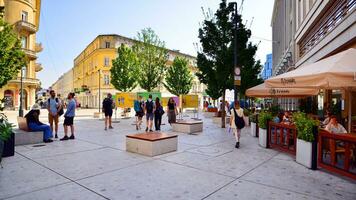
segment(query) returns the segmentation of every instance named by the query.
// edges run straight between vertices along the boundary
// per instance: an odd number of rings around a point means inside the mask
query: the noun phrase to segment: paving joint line
[[[62,177],[70,181],[71,182],[67,182],[69,183],[72,182],[96,194],[99,196],[100,196],[105,199],[110,200],[108,197],[106,197],[103,195],[83,185],[68,177],[48,167],[30,158],[27,159],[29,159],[33,162],[40,166],[45,168]],[[25,157],[27,156],[22,155]]]

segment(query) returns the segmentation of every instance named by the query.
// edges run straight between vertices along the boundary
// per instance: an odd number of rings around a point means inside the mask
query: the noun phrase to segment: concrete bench
[[[220,127],[222,122],[222,117],[213,117],[212,120],[213,118],[213,123],[218,124]],[[230,122],[230,117],[226,117],[225,120],[226,124],[229,124]]]
[[[192,120],[184,120],[180,121],[175,122],[177,123],[172,123],[172,127],[173,131],[178,132],[193,134],[197,134],[202,132],[203,130],[203,123],[202,121]]]
[[[28,129],[26,118],[21,117],[17,117],[18,125],[19,128],[18,129],[14,129],[13,131],[15,135],[15,146],[18,145],[36,144],[44,142],[43,141],[43,131],[39,131],[33,132],[34,131],[29,131],[29,127]]]
[[[15,134],[15,146],[20,145],[35,144],[42,143],[43,141],[43,133],[42,131],[34,132],[29,132],[22,130],[18,129],[14,129],[13,131]]]
[[[126,135],[126,151],[140,154],[148,156],[154,156],[176,151],[177,149],[178,138],[177,135],[168,134],[157,132],[151,132],[149,133],[145,133]]]

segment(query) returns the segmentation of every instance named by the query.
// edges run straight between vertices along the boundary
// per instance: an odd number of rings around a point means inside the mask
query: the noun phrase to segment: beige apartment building
[[[43,49],[41,44],[36,42],[36,33],[39,27],[40,14],[41,0],[0,0],[0,11],[6,22],[13,25],[15,30],[21,39],[22,48],[26,55],[27,63],[22,69],[23,79],[23,98],[24,108],[28,108],[35,103],[36,89],[40,86],[40,82],[36,77],[36,73],[42,70],[41,64],[36,62],[37,58],[37,53]],[[8,84],[0,89],[0,99],[5,98],[5,109],[15,109],[19,108],[20,102],[20,97],[21,85],[20,87],[21,71],[16,78],[8,82]]]
[[[131,47],[136,41],[130,38],[114,34],[98,35],[74,60],[74,66],[71,70],[72,72],[70,76],[67,71],[67,73],[60,77],[52,86],[60,95],[66,95],[69,91],[73,91],[77,94],[77,98],[83,108],[84,107],[95,108],[99,106],[99,94],[102,101],[108,92],[114,94],[118,92],[110,83],[110,71],[112,64],[112,60],[117,57],[117,49],[121,44],[125,44]],[[185,57],[189,60],[190,68],[194,74],[196,71],[196,58],[192,56],[173,50],[168,50],[169,55],[167,65],[171,65],[173,60],[177,56]],[[201,84],[195,76],[191,93],[198,94],[201,98],[205,89],[203,84]],[[160,91],[163,96],[173,96],[162,86],[157,87],[155,91]],[[137,87],[133,92],[143,91],[141,88]],[[72,84],[67,84],[72,80]],[[74,77],[71,79],[68,77],[72,76]]]
[[[62,97],[60,98],[66,98],[69,93],[74,91],[73,82],[73,70],[71,69],[59,77],[57,81],[52,85],[51,89],[55,90],[57,94],[58,94]]]

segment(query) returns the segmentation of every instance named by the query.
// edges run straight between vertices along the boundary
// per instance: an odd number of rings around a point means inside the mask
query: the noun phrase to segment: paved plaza
[[[240,149],[234,149],[234,137],[226,130],[220,128],[212,122],[211,118],[204,118],[204,132],[198,135],[191,135],[178,133],[178,151],[154,157],[147,157],[125,151],[125,135],[137,132],[132,124],[134,119],[121,119],[119,123],[114,123],[114,130],[104,131],[102,121],[88,117],[79,118],[75,122],[77,140],[63,142],[57,141],[41,146],[28,145],[24,146],[16,146],[16,156],[3,159],[3,169],[0,169],[0,199],[21,199],[25,200],[54,199],[62,200],[67,199],[118,199],[122,200],[137,199],[178,199],[192,200],[205,199],[327,199],[333,200],[342,199],[356,200],[356,182],[319,170],[315,171],[309,170],[295,162],[293,157],[270,149],[265,149],[258,146],[258,139],[249,135],[249,128],[245,128],[242,134]],[[166,124],[163,128],[163,132],[172,133],[170,126]],[[62,126],[59,136],[63,136]]]

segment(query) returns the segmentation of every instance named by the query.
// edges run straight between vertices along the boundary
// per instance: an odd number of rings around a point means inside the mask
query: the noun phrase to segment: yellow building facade
[[[16,32],[21,40],[22,49],[25,52],[27,61],[26,66],[23,66],[22,72],[23,76],[23,105],[26,110],[35,103],[36,90],[39,86],[40,82],[36,77],[36,73],[42,70],[41,64],[36,62],[37,58],[36,52],[37,53],[43,50],[42,45],[36,42],[36,33],[39,27],[40,14],[41,0],[0,0],[0,10],[6,22],[13,25]],[[21,86],[20,82],[21,76],[21,71],[16,78],[8,82],[8,84],[0,89],[0,98],[5,98],[5,109],[15,109],[19,107],[20,103],[20,96]]]
[[[76,92],[77,98],[82,107],[95,108],[99,107],[99,93],[101,102],[108,92],[114,94],[118,92],[110,83],[110,71],[112,64],[112,60],[117,57],[117,49],[121,44],[125,44],[131,47],[136,41],[130,38],[114,34],[109,34],[107,35],[98,35],[74,60],[74,67],[72,68],[73,74],[73,88],[70,90]],[[184,57],[188,59],[190,64],[190,68],[193,73],[196,71],[196,58],[192,56],[178,52],[179,51],[168,50],[168,60],[167,65],[171,65],[175,57],[178,56]],[[193,87],[191,92],[202,96],[203,91],[205,90],[204,85],[199,83],[198,79],[195,76]],[[160,91],[163,96],[173,96],[162,86],[157,87],[156,91]],[[63,82],[64,78],[62,75],[52,87],[54,89],[62,87],[58,84]],[[141,88],[137,87],[133,92],[143,91]],[[67,95],[59,93],[60,89],[58,89],[58,93],[62,95]],[[64,90],[69,91],[69,87]],[[100,81],[100,87],[98,86]]]

